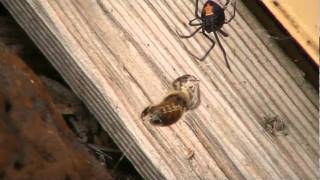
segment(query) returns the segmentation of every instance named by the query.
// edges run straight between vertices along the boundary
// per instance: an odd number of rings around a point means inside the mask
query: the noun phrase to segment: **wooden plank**
[[[210,47],[208,41],[199,34],[188,40],[182,40],[176,35],[175,30],[185,33],[195,31],[185,23],[193,18],[194,2],[178,0],[160,0],[156,1],[142,0],[131,1],[83,0],[58,0],[54,1],[38,0],[2,0],[3,3],[73,89],[83,100],[102,125],[146,179],[316,179],[318,175],[318,96],[315,91],[303,78],[303,73],[299,71],[286,55],[279,50],[274,42],[265,35],[257,34],[262,28],[239,0],[236,19],[224,27],[231,37],[222,39],[231,63],[232,73],[227,69],[221,52],[217,46],[205,61],[199,62],[191,57],[185,49],[201,55]],[[188,113],[177,123],[169,127],[158,127],[141,121],[140,113],[148,104],[159,102],[169,92],[171,81],[184,74],[191,74],[200,79],[201,104],[198,108]],[[265,120],[273,118],[281,120],[287,124],[288,135],[273,136],[267,133],[264,128]]]

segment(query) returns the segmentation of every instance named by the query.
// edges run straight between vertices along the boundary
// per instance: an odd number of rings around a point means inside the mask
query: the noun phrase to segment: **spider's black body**
[[[208,0],[204,5],[201,14],[201,16],[198,15],[198,6],[199,0],[196,0],[195,17],[196,18],[190,21],[189,20],[189,25],[192,26],[199,26],[196,31],[191,34],[187,36],[182,35],[178,35],[182,38],[189,38],[195,35],[198,31],[202,30],[203,35],[208,39],[210,40],[212,44],[208,51],[206,53],[202,58],[195,57],[201,61],[205,59],[209,53],[213,48],[215,44],[215,41],[206,33],[210,33],[213,32],[216,39],[222,51],[227,65],[229,69],[230,70],[231,70],[229,65],[225,51],[221,43],[217,34],[217,32],[218,32],[225,37],[228,37],[228,34],[222,30],[221,29],[225,23],[226,24],[227,24],[234,18],[235,14],[236,5],[234,0],[233,7],[234,7],[233,14],[230,19],[226,21],[225,18],[225,14],[224,12],[231,0],[227,0],[223,7],[211,0]],[[195,19],[201,22],[194,23]]]
[[[207,1],[204,5],[203,10],[202,8],[201,19],[203,24],[202,25],[205,31],[209,33],[221,29],[224,23],[225,18],[225,14],[223,9],[218,4],[213,1]]]

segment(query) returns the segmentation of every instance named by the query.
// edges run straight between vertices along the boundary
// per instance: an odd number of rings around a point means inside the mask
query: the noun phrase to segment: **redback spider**
[[[229,20],[225,20],[225,14],[224,12],[228,6],[231,0],[227,0],[223,7],[211,0],[208,0],[204,5],[200,17],[198,13],[198,8],[199,0],[196,0],[195,14],[195,18],[189,21],[189,25],[192,26],[200,26],[194,32],[189,35],[182,35],[178,34],[180,38],[189,38],[194,36],[197,32],[201,30],[202,34],[208,39],[211,41],[212,45],[202,58],[195,57],[192,53],[191,55],[201,61],[205,59],[208,55],[215,45],[215,41],[207,34],[213,32],[218,44],[222,51],[228,68],[231,71],[230,65],[229,65],[226,53],[219,39],[217,32],[218,32],[225,37],[228,37],[229,35],[221,29],[224,24],[228,24],[235,16],[236,6],[236,2],[235,0],[232,4],[233,8],[233,13]],[[194,23],[195,20],[200,20],[200,22],[198,22]]]

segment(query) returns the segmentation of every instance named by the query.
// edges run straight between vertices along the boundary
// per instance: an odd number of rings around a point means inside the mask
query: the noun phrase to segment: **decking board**
[[[188,40],[179,38],[175,32],[189,33],[196,29],[187,26],[187,21],[193,18],[194,1],[170,0],[151,1],[147,0],[125,1],[89,0],[58,0],[54,1],[38,0],[2,0],[3,3],[40,49],[97,118],[101,124],[146,179],[316,179],[318,175],[318,95],[303,78],[303,74],[266,34],[260,33],[263,29],[239,0],[236,19],[224,27],[231,37],[221,39],[229,57],[232,74],[227,68],[220,50],[217,45],[205,61],[199,62],[191,57],[187,50],[201,56],[209,47],[209,42],[199,34]],[[170,90],[170,85],[173,80],[186,73],[194,75],[200,79],[201,101],[200,107],[188,113],[177,123],[169,127],[157,127],[140,120],[140,113],[148,104],[159,102]],[[264,118],[277,116],[287,123],[289,134],[285,136],[272,136],[263,129]],[[195,154],[188,158],[190,151]]]

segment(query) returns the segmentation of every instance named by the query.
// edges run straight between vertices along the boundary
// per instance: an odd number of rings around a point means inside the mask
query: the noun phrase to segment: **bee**
[[[142,111],[141,115],[141,119],[149,121],[151,124],[155,125],[164,126],[168,126],[178,121],[186,111],[194,109],[199,106],[200,102],[199,84],[199,80],[195,77],[187,74],[180,77],[175,80],[172,84],[173,91],[168,94],[159,104],[155,105],[151,105],[147,107]]]

